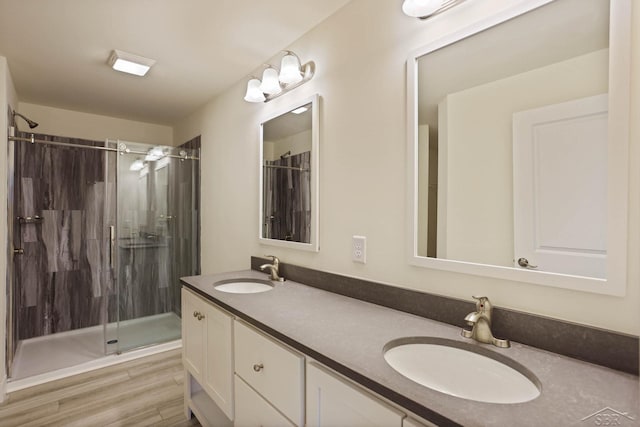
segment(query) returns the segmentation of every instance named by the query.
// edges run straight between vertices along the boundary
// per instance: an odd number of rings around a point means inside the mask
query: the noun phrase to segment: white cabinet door
[[[307,363],[307,383],[306,387],[307,411],[307,427],[359,427],[363,426],[380,427],[390,427],[394,426],[401,427],[404,414],[387,404],[372,396],[353,384],[347,382],[330,372],[322,368],[314,362]]]
[[[198,382],[202,382],[204,369],[204,347],[205,331],[206,325],[204,321],[197,319],[197,314],[202,308],[202,301],[192,293],[183,288],[182,291],[182,330],[183,352],[183,363],[186,369],[195,377]]]
[[[304,426],[304,357],[294,352],[242,323],[236,321],[234,325],[235,346],[234,350],[235,364],[235,373],[288,418],[297,425]]]
[[[233,377],[232,316],[189,291],[182,288],[182,304],[183,362],[186,369],[196,380],[207,394],[211,398],[230,420],[233,420]]]
[[[293,427],[294,425],[246,384],[240,377],[235,376],[235,391],[236,415],[234,427]]]
[[[229,418],[233,421],[233,369],[232,326],[233,320],[230,315],[210,304],[206,304],[204,312],[206,323],[205,374],[203,382],[204,389]]]

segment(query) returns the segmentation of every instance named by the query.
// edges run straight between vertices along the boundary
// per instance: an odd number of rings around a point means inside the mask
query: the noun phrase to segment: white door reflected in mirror
[[[605,279],[606,275],[606,193],[607,171],[607,95],[598,95],[590,97],[516,113],[513,117],[514,235],[514,253],[518,260],[526,258],[525,268],[533,268],[531,263],[541,270]],[[517,262],[517,266],[523,267],[523,262]]]

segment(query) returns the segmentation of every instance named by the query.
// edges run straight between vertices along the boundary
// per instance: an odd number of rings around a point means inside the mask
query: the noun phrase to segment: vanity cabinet
[[[237,425],[283,425],[284,418],[275,417],[281,413],[289,420],[284,425],[304,426],[304,357],[291,349],[243,323],[236,320],[234,326],[234,357],[237,387],[236,394],[237,414],[241,421],[247,420],[247,424],[243,424],[236,419]]]
[[[186,373],[185,383],[186,385],[185,404],[193,410],[196,404],[192,398],[200,387],[209,398],[213,401],[229,420],[233,420],[234,416],[233,405],[233,376],[232,337],[233,317],[228,313],[206,301],[195,294],[183,288],[182,293],[182,317],[183,361]],[[194,379],[199,387],[191,384]]]
[[[308,362],[307,369],[306,398],[307,402],[307,427],[354,426],[403,427],[404,414],[381,400],[371,395],[351,382],[343,379],[326,369],[316,362]]]
[[[250,387],[241,378],[235,375],[235,401],[236,415],[234,427],[254,427],[258,426],[265,427],[294,427],[295,425],[285,417]]]
[[[183,288],[182,292],[183,362],[185,370],[185,412],[188,417],[192,411],[203,426],[230,427],[304,427],[358,427],[362,426],[397,427],[426,427],[432,424],[423,424],[407,417],[401,409],[385,401],[319,363],[308,358],[267,334],[243,322],[214,304]]]

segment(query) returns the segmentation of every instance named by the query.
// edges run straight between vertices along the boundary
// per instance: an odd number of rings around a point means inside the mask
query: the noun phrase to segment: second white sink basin
[[[385,347],[384,354],[385,361],[395,370],[412,381],[432,389],[454,396],[481,402],[508,404],[526,402],[534,399],[540,395],[539,382],[531,372],[516,362],[497,353],[457,341],[427,337],[414,337],[393,341]],[[486,354],[479,354],[480,350]]]
[[[250,278],[246,279],[230,279],[214,283],[214,289],[224,292],[231,293],[238,293],[242,294],[251,293],[257,293],[269,291],[273,289],[273,285],[267,280],[253,279]]]

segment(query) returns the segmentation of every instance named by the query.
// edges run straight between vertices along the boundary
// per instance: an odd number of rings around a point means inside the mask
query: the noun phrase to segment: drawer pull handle
[[[263,364],[255,364],[253,365],[253,369],[255,372],[259,372],[264,368]]]
[[[193,316],[197,318],[197,320],[201,320],[205,318],[205,316],[201,313],[197,311],[194,311]]]

